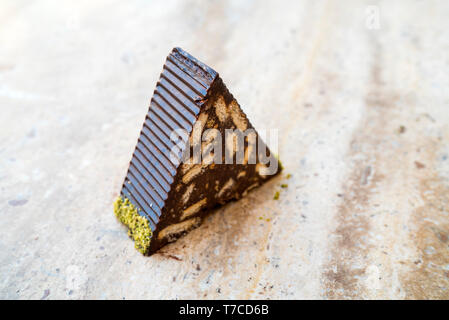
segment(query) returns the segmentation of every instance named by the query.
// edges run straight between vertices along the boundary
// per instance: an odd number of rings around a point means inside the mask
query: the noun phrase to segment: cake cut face
[[[259,186],[280,172],[281,168],[278,161],[266,146],[216,72],[181,49],[176,47],[168,56],[155,90],[122,187],[121,194],[114,205],[114,211],[119,220],[128,227],[128,234],[135,242],[135,248],[146,255],[150,255],[166,244],[175,240],[192,229],[200,225],[204,216],[214,208],[231,200],[243,197],[251,190]]]

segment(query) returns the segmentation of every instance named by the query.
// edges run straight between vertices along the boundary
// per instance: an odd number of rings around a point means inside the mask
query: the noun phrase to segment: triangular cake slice
[[[232,199],[238,199],[280,172],[281,168],[276,159],[258,138],[257,149],[253,139],[259,137],[236,101],[227,89],[217,72],[210,68],[179,48],[175,48],[168,56],[155,90],[119,197],[114,204],[114,211],[119,220],[128,227],[128,234],[134,239],[136,248],[144,254],[150,255],[169,242],[173,241],[201,223],[202,219],[211,209]],[[237,132],[243,132],[243,136],[238,136]]]

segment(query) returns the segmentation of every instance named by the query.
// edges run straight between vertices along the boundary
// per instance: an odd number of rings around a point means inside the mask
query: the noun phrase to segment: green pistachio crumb
[[[138,210],[127,198],[118,197],[114,204],[114,213],[118,219],[121,223],[128,227],[128,234],[135,242],[135,248],[143,254],[147,254],[149,249],[152,235],[152,231],[149,225],[149,221],[143,216],[139,215]]]
[[[292,173],[291,175],[290,173],[286,175],[286,178],[289,179],[292,177]]]
[[[278,191],[277,190],[273,198],[274,200],[278,200],[280,195],[280,192]]]
[[[277,155],[274,155],[274,156],[278,161],[280,171],[282,171],[284,168],[279,158],[279,155],[275,154]]]
[[[288,186],[288,184],[281,184],[281,188],[287,188]]]

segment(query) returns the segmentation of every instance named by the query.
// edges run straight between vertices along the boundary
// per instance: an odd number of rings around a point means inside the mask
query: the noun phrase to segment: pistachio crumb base
[[[143,254],[147,254],[150,247],[152,232],[147,219],[143,216],[139,215],[138,210],[125,196],[124,200],[120,195],[114,203],[114,213],[120,222],[125,225],[128,229],[128,234],[135,242],[135,248]]]

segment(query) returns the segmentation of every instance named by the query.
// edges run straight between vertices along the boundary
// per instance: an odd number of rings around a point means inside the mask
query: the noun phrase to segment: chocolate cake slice
[[[211,209],[232,199],[238,199],[280,172],[281,168],[277,160],[259,137],[237,102],[226,88],[218,73],[179,48],[175,48],[168,56],[157,84],[121,190],[121,194],[114,204],[114,211],[119,220],[128,227],[128,234],[135,242],[135,247],[145,255],[150,255],[166,244],[175,240],[200,224],[203,218]]]

